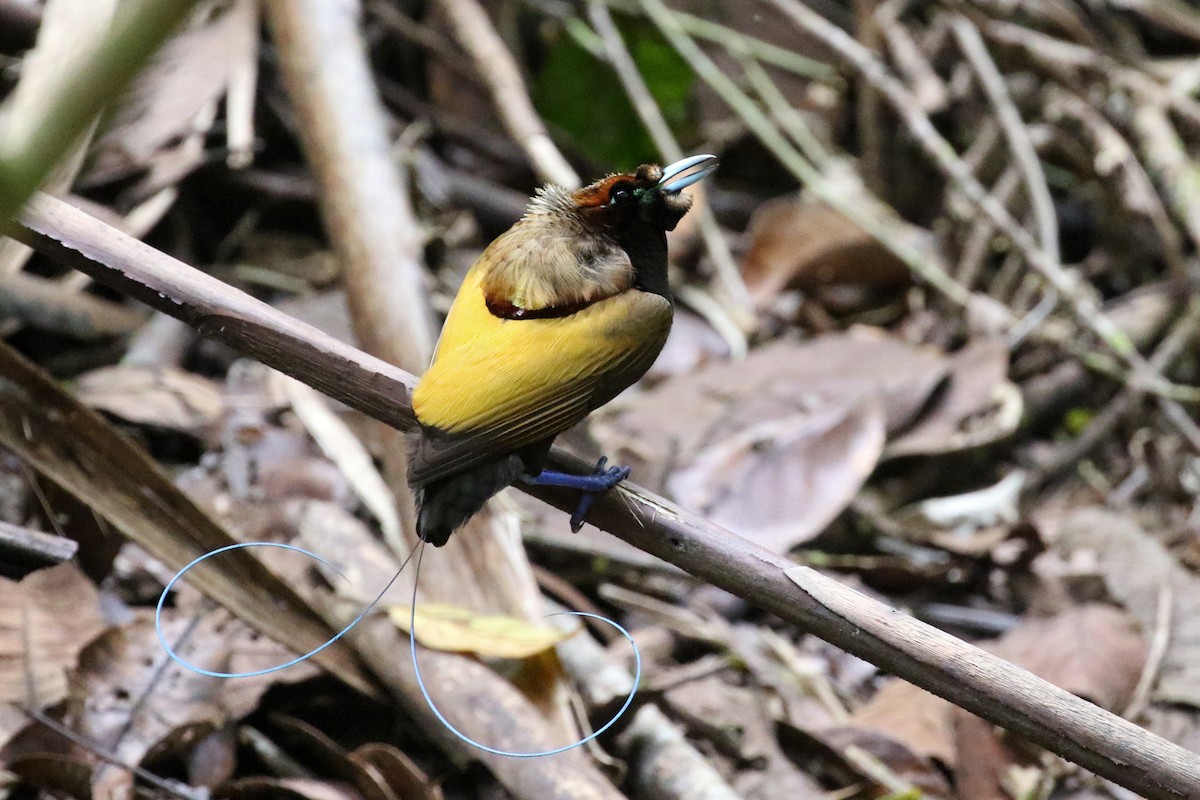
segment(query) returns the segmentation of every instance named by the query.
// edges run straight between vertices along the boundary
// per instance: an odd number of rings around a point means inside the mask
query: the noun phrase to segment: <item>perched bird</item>
[[[524,217],[489,246],[468,273],[447,316],[432,363],[413,393],[413,408],[421,429],[412,453],[409,478],[418,506],[417,532],[422,539],[439,547],[492,496],[517,480],[579,489],[583,494],[570,525],[577,531],[594,499],[628,476],[628,467],[606,468],[603,458],[592,475],[574,475],[542,469],[554,438],[642,377],[661,351],[672,323],[672,302],[668,283],[666,231],[673,230],[692,203],[681,191],[709,174],[718,164],[714,156],[699,154],[667,166],[643,165],[632,173],[612,175],[572,193],[551,185],[537,192]]]

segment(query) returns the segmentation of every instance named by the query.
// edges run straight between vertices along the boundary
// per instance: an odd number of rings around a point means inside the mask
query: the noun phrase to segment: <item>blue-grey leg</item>
[[[570,520],[572,532],[578,532],[584,523],[585,516],[597,499],[630,475],[630,468],[622,466],[606,467],[607,458],[600,458],[593,473],[589,475],[577,475],[551,470],[544,470],[535,476],[523,475],[522,479],[526,484],[561,487],[575,489],[582,493],[577,507]]]

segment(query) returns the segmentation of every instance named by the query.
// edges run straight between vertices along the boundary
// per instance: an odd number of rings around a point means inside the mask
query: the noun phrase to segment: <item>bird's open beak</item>
[[[665,167],[661,178],[657,185],[665,193],[674,194],[700,181],[716,169],[719,163],[718,159],[714,155],[702,154],[686,158]]]

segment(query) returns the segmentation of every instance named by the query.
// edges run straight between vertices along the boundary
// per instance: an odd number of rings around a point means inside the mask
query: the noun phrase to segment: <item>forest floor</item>
[[[53,207],[37,200],[22,220],[33,248],[0,238],[0,778],[15,797],[294,797],[315,800],[478,798],[911,798],[1121,800],[1138,795],[761,609],[752,586],[734,594],[590,525],[573,535],[562,511],[510,488],[444,548],[422,553],[421,603],[412,615],[413,567],[385,593],[365,625],[311,662],[236,680],[199,674],[169,660],[160,639],[206,670],[247,673],[287,661],[355,617],[381,590],[414,544],[403,435],[351,407],[372,384],[327,368],[341,341],[419,376],[463,274],[546,182],[574,188],[610,173],[708,152],[722,161],[669,241],[676,308],[671,338],[646,378],[558,441],[577,456],[630,465],[635,484],[728,531],[971,643],[1181,747],[1200,753],[1200,300],[1200,10],[1177,0],[1054,2],[923,0],[679,0],[468,0],[204,1],[54,169],[42,187],[98,222],[44,245]],[[121,20],[114,0],[0,0],[0,167],[68,85]],[[544,617],[563,607],[613,618],[640,649],[641,689],[625,717],[585,749],[525,762],[479,754],[446,735],[415,687],[406,637],[413,615],[431,692],[449,717],[483,743],[522,751],[571,741],[613,716],[633,682],[634,653],[614,628]],[[81,274],[68,250],[98,262],[122,259],[185,277],[187,264],[226,284],[190,299]],[[172,587],[156,630],[155,605],[174,572],[207,550],[232,542],[266,541],[315,551],[324,563],[279,548],[227,553]],[[312,351],[298,347],[307,329],[226,325],[265,320],[234,288],[332,337]],[[403,424],[408,400],[374,416]],[[317,384],[329,398],[261,362]]]

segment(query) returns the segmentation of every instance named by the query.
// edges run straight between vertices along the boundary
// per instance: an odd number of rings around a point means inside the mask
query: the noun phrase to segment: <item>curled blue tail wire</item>
[[[307,653],[275,666],[247,672],[219,672],[195,665],[183,658],[166,639],[162,625],[162,614],[168,595],[178,582],[194,567],[210,558],[232,550],[254,547],[269,547],[300,553],[329,568],[344,580],[346,576],[326,560],[308,550],[288,544],[272,542],[242,542],[215,549],[193,560],[176,573],[164,588],[155,609],[155,629],[159,642],[170,659],[184,668],[205,676],[220,678],[245,678],[270,674],[301,663],[318,654],[338,641],[366,617],[400,576],[415,554],[417,559],[412,602],[410,609],[410,646],[412,662],[419,688],[430,710],[446,729],[466,744],[493,755],[516,758],[532,758],[556,755],[582,746],[594,740],[614,725],[627,711],[636,695],[642,674],[642,662],[640,652],[631,634],[614,620],[590,612],[559,612],[548,616],[568,615],[592,618],[609,624],[624,636],[634,650],[635,666],[632,688],[621,707],[610,720],[590,734],[572,743],[550,750],[531,752],[506,751],[480,743],[458,730],[436,706],[425,684],[419,665],[415,638],[416,622],[416,593],[425,544],[424,540],[406,558],[394,575],[370,603],[347,625],[327,641]]]
[[[610,720],[590,734],[572,743],[556,748],[542,751],[526,752],[507,751],[491,747],[475,740],[458,730],[439,710],[430,695],[424,682],[418,661],[415,641],[416,617],[415,588],[414,601],[410,608],[410,641],[412,662],[418,684],[427,705],[444,727],[462,741],[485,752],[498,756],[516,758],[535,758],[560,754],[584,745],[594,740],[610,728],[623,716],[635,697],[642,676],[642,662],[640,652],[631,634],[616,621],[591,612],[558,612],[549,616],[571,615],[592,618],[609,624],[621,633],[631,645],[635,659],[635,672],[631,690],[621,707]],[[418,548],[416,572],[419,574],[424,552],[424,541]]]
[[[155,609],[155,630],[160,643],[171,660],[192,671],[209,677],[226,678],[242,678],[259,676],[279,671],[303,662],[321,652],[339,640],[359,623],[374,607],[399,577],[412,557],[411,553],[390,580],[371,602],[347,625],[329,640],[305,654],[279,665],[259,670],[244,672],[221,672],[209,670],[191,663],[182,658],[166,639],[162,626],[162,613],[167,597],[174,586],[194,567],[208,559],[228,551],[244,548],[259,547],[275,548],[299,553],[311,558],[335,572],[345,581],[345,575],[330,563],[313,552],[289,544],[270,542],[245,542],[225,546],[209,552],[195,559],[177,572],[163,590]]]

